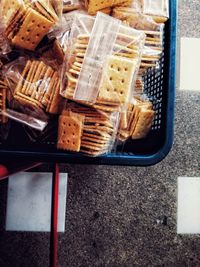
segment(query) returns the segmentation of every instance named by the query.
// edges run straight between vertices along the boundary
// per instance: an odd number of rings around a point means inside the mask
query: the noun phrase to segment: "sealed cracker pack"
[[[96,15],[99,11],[104,13],[109,14],[111,11],[113,7],[118,6],[130,6],[132,2],[132,0],[82,0],[82,2],[85,6],[85,7],[90,15]]]
[[[120,19],[123,23],[133,28],[144,32],[146,36],[145,41],[145,45],[143,51],[141,64],[140,69],[145,71],[146,69],[154,67],[158,67],[160,57],[161,57],[163,49],[164,24],[159,24],[155,22],[151,16],[145,15],[139,12],[135,12],[132,8],[115,8],[112,13],[113,17]]]
[[[62,2],[57,0],[33,0],[16,0],[14,1],[2,0],[0,7],[0,18],[4,25],[4,35],[10,43],[14,46],[25,49],[29,50],[34,51],[39,44],[42,40],[48,33],[58,22],[60,16],[62,12]]]
[[[46,127],[48,123],[48,117],[46,117],[40,118],[41,114],[34,114],[33,110],[25,108],[21,106],[16,110],[16,107],[12,107],[14,106],[12,104],[11,107],[6,109],[2,114],[8,119],[12,120],[27,126],[38,131],[43,132],[43,131]]]
[[[166,22],[169,17],[169,0],[132,0],[130,5],[128,7],[135,11],[133,12],[138,12],[143,14],[152,16],[152,17],[155,21],[159,23],[163,23]],[[117,7],[113,7],[116,8],[118,8]],[[121,6],[117,6],[119,7]]]
[[[152,102],[147,96],[143,95],[136,95],[138,96],[134,96],[126,111],[121,113],[120,116],[120,121],[117,135],[117,139],[120,141],[126,141],[129,139],[141,139],[145,138],[151,129],[155,116],[155,112],[153,109],[153,104]]]
[[[45,126],[47,121],[48,116],[56,115],[61,113],[64,105],[63,98],[59,95],[60,89],[60,78],[58,72],[45,62],[39,58],[33,58],[21,57],[4,67],[4,76],[8,85],[9,89],[12,93],[12,97],[9,103],[9,108],[14,111],[14,112],[10,112],[6,116],[13,118],[19,116],[15,112],[22,112],[20,113],[25,114],[31,117],[29,121],[33,118],[40,119],[44,122],[43,126]],[[27,123],[28,119],[26,116],[25,120]],[[19,113],[20,118],[21,120],[21,116]],[[33,126],[35,124],[33,121]]]
[[[155,71],[159,71],[161,66],[160,61],[164,47],[163,38],[164,40],[164,24],[155,22],[155,20],[151,16],[143,14],[142,11],[138,12],[133,8],[122,7],[114,8],[112,15],[116,18],[120,19],[124,23],[129,26],[140,31],[144,32],[146,36],[145,41],[144,49],[143,49],[141,62],[139,72],[136,81],[135,91],[138,93],[142,93],[144,91],[144,87],[143,76],[150,70],[154,69]]]
[[[90,156],[96,156],[111,152],[115,141],[118,127],[119,119],[119,112],[109,113],[97,110],[91,107],[87,107],[73,102],[67,104],[66,108],[65,108],[59,118],[58,131],[58,135],[57,148],[63,150],[75,152],[80,152]]]
[[[45,56],[51,53],[51,57],[58,60],[59,63],[62,64],[64,60],[64,56],[70,52],[66,50],[69,48],[68,47],[68,43],[72,26],[74,19],[75,15],[78,13],[86,14],[86,12],[82,10],[76,10],[66,13],[64,13],[61,20],[60,21],[55,27],[48,35],[49,42],[53,44],[52,45],[47,51],[48,52],[43,55]]]
[[[142,0],[143,2],[143,13],[146,14],[153,16],[154,20],[159,23],[163,23],[166,22],[169,17],[169,0]]]
[[[83,15],[77,15],[73,24],[69,44],[69,49],[70,53],[67,58],[67,65],[63,72],[68,84],[62,86],[62,95],[66,98],[86,104],[105,111],[118,111],[122,108],[127,105],[133,94],[136,76],[140,65],[142,52],[144,46],[145,34],[124,25],[118,20],[108,16],[102,13],[98,13],[96,18]]]

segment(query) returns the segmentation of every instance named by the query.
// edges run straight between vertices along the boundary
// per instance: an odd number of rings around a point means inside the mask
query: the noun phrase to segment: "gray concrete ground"
[[[200,240],[198,235],[192,236],[182,236],[176,234],[177,176],[200,176],[200,160],[199,135],[200,121],[199,117],[200,109],[200,92],[192,92],[189,87],[187,91],[177,91],[175,127],[175,141],[173,149],[167,158],[161,163],[155,166],[146,168],[124,167],[88,166],[70,165],[62,166],[69,174],[69,182],[66,221],[66,233],[59,235],[59,267],[74,267],[78,266],[85,267],[105,266],[112,267],[147,266],[200,266]],[[22,267],[33,266],[48,266],[49,240],[49,234],[31,233],[9,233],[4,231],[5,217],[6,182],[0,184],[0,266],[18,266]],[[199,8],[200,8],[199,0],[188,1],[180,0],[179,5],[180,24],[181,36],[194,37],[200,38],[200,33],[198,25],[200,18]]]

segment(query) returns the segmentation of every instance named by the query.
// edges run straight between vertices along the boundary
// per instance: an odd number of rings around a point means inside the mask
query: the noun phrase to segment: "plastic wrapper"
[[[11,48],[7,40],[5,39],[4,34],[4,29],[5,29],[4,25],[0,25],[0,58],[3,54],[4,55],[8,54],[11,50]],[[1,65],[0,67],[1,69]]]
[[[6,93],[7,91],[7,99],[6,108],[1,111],[0,113],[1,117],[2,115],[7,121],[8,119],[16,121],[20,123],[31,127],[40,131],[43,131],[46,126],[47,126],[49,118],[50,117],[43,112],[43,111],[35,109],[34,107],[23,105],[14,98],[12,93],[9,87],[8,87]]]
[[[169,0],[132,0],[132,1],[131,5],[128,6],[129,8],[121,6],[119,6],[121,10],[124,10],[125,12],[129,12],[131,7],[131,9],[132,11],[141,13],[142,14],[149,15],[158,23],[165,23],[169,17]],[[114,7],[117,8],[119,7]]]
[[[44,113],[48,113],[53,115],[61,113],[63,108],[64,103],[64,99],[60,95],[60,78],[58,72],[46,63],[39,59],[34,59],[20,58],[4,67],[4,77],[6,78],[8,85],[11,90],[13,94],[14,99],[18,101],[22,106],[30,108],[42,114]]]
[[[164,23],[169,17],[169,0],[143,0],[143,13],[145,14],[152,15],[154,18],[154,20],[160,23]]]
[[[75,15],[80,13],[85,14],[85,11],[81,10],[77,11],[77,10],[71,12],[63,14],[62,18],[59,23],[54,29],[51,33],[48,34],[49,42],[52,44],[43,52],[42,56],[45,57],[50,57],[55,60],[56,59],[60,65],[61,64],[62,64],[64,60],[64,56],[67,52],[68,43],[71,30]]]
[[[12,96],[8,85],[6,81],[1,77],[0,80],[0,131],[2,131],[1,135],[2,139],[6,139],[7,137],[7,131],[8,127],[2,125],[4,124],[4,125],[8,123],[8,119],[14,120],[21,123],[25,124],[33,128],[38,130],[43,131],[46,126],[48,122],[48,118],[44,113],[41,117],[41,113],[36,113],[38,112],[29,108],[26,108],[15,102]],[[3,131],[5,132],[3,135]]]
[[[87,107],[73,103],[69,103],[59,118],[58,137],[57,148],[74,152],[81,152],[88,155],[92,156],[96,156],[108,153],[112,150],[114,143],[117,131],[119,119],[119,113],[109,113],[98,111],[91,107]]]
[[[143,78],[141,74],[138,74],[136,79],[135,88],[135,92],[136,96],[138,94],[143,94],[144,92],[144,83]]]
[[[45,62],[53,68],[55,69],[59,69],[60,65],[62,65],[64,60],[64,51],[57,39],[51,39],[53,40],[48,40],[48,43],[37,50],[38,55],[41,61]]]
[[[145,138],[151,129],[152,124],[154,119],[155,113],[153,109],[153,105],[151,101],[147,98],[143,96],[135,96],[129,106],[126,112],[122,112],[120,116],[120,120],[118,132],[117,136],[118,140],[123,141],[125,141],[130,138],[133,139],[140,139]]]
[[[47,125],[48,123],[47,119],[46,121],[32,116],[33,115],[27,115],[26,113],[22,113],[14,110],[6,109],[6,111],[4,111],[3,110],[2,115],[5,116],[5,117],[18,122],[26,125],[32,128],[36,129],[40,131],[43,131]]]
[[[143,7],[143,2],[142,1],[144,0],[132,0],[132,2],[130,6],[134,11],[142,13]]]
[[[81,1],[79,0],[63,0],[63,13],[67,13],[72,11],[81,9],[82,5],[81,6]]]
[[[61,13],[62,10],[60,1],[54,0],[49,1],[43,0],[36,0],[31,1],[27,0],[25,1],[21,0],[11,1],[6,0],[2,0],[0,7],[0,16],[1,20],[5,26],[4,32],[4,36],[9,40],[12,45],[17,47],[22,48],[29,50],[34,51],[44,37],[56,24],[59,20],[59,12]]]
[[[72,29],[69,45],[69,50],[71,53],[68,58],[66,75],[68,80],[67,85],[62,92],[64,97],[92,105],[96,108],[108,111],[118,111],[123,107],[127,105],[132,96],[134,88],[135,81],[140,64],[142,52],[144,45],[145,34],[141,32],[121,24],[119,20],[114,19],[101,13],[98,13],[96,19],[89,16],[81,15],[76,16]]]
[[[38,144],[45,145],[43,144],[49,145],[53,145],[51,146],[55,147],[57,141],[58,123],[58,119],[56,118],[49,118],[47,126],[43,129],[45,130],[41,131],[32,127],[30,127],[26,125],[24,125],[24,130],[30,141],[30,142],[34,143],[35,142]]]
[[[145,41],[145,46],[143,50],[143,52],[140,69],[143,70],[144,73],[148,68],[156,67],[154,68],[159,68],[159,60],[161,56],[163,49],[164,24],[159,24],[155,22],[152,18],[152,17],[136,12],[131,8],[116,8],[113,12],[113,16],[121,20],[126,24],[131,27],[135,29],[140,30],[144,32],[146,36]]]
[[[82,2],[85,6],[85,7],[90,15],[96,15],[97,11],[106,12],[106,10],[112,11],[111,10],[113,7],[122,5],[123,6],[130,6],[132,2],[132,0],[98,0],[82,0]]]

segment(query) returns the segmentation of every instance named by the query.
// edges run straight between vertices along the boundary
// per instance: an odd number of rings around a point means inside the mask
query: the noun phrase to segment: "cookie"
[[[79,115],[79,117],[75,117],[63,116],[62,114],[59,118],[58,138],[57,148],[60,149],[71,151],[78,152],[80,151],[81,143],[82,130],[84,117],[83,116],[81,120]]]
[[[21,24],[18,32],[17,32],[12,40],[12,43],[17,46],[30,50],[34,51],[37,46],[43,38],[49,31],[50,29],[54,24],[54,23],[47,19],[36,11],[31,8],[28,8],[27,13],[23,21],[22,26]]]

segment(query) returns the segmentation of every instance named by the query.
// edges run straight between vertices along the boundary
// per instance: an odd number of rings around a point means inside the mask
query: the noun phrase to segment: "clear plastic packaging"
[[[4,32],[5,28],[4,25],[0,25],[0,58],[1,56],[1,55],[5,55],[9,53],[11,50],[11,48],[8,42],[5,38],[4,36]],[[0,67],[1,69],[1,65]]]
[[[132,96],[134,88],[135,81],[140,64],[142,52],[144,46],[145,34],[141,32],[121,24],[120,21],[98,12],[96,19],[89,16],[80,15],[76,16],[72,29],[69,45],[69,50],[71,53],[68,58],[66,75],[68,80],[67,86],[61,93],[67,98],[93,105],[94,107],[108,111],[120,110],[121,107],[127,105]]]
[[[48,44],[44,46],[37,50],[37,53],[40,59],[41,60],[45,62],[49,65],[54,69],[59,69],[60,65],[62,65],[64,60],[64,51],[59,42],[55,37],[54,39],[50,40],[48,40]]]
[[[38,0],[34,1],[30,0],[23,1],[23,0],[10,1],[6,0],[2,0],[0,7],[0,17],[2,21],[3,25],[5,25],[4,36],[9,40],[12,45],[17,47],[22,48],[29,50],[34,51],[44,37],[56,24],[59,20],[59,13],[63,10],[60,6],[61,1],[55,0],[48,1],[44,0]]]
[[[71,12],[63,14],[62,18],[59,23],[59,24],[55,26],[54,30],[50,33],[48,35],[49,41],[53,43],[53,44],[48,50],[48,54],[51,54],[51,57],[58,60],[60,64],[63,63],[64,59],[64,57],[67,52],[68,43],[71,30],[75,15],[78,14],[85,14],[86,12],[82,10],[76,10]],[[47,54],[43,55],[46,56],[46,55]]]
[[[132,8],[117,8],[113,10],[112,16],[118,19],[119,19],[129,26],[135,29],[144,31],[148,39],[148,35],[150,35],[154,37],[157,41],[160,46],[162,46],[163,35],[163,31],[164,25],[162,24],[156,23],[151,16],[145,15],[139,12],[135,12]]]
[[[130,138],[133,139],[140,139],[145,138],[151,129],[152,124],[154,119],[155,113],[153,109],[153,105],[151,101],[147,98],[143,96],[135,96],[129,106],[126,112],[121,113],[119,127],[117,136],[118,140],[123,141],[125,141]]]
[[[117,11],[117,10],[127,12],[139,12],[139,13],[152,16],[153,19],[158,23],[162,23],[166,22],[169,17],[169,0],[132,0],[132,4],[127,7],[120,6],[114,7],[114,10]]]
[[[60,78],[58,72],[41,60],[39,59],[35,59],[19,58],[19,59],[11,63],[4,68],[4,76],[6,79],[9,87],[13,93],[14,99],[18,101],[22,105],[26,107],[30,107],[35,110],[39,111],[42,113],[46,112],[52,114],[60,114],[62,111],[64,103],[64,99],[60,95]]]
[[[141,94],[141,96],[144,92],[144,83],[142,75],[138,74],[135,85],[135,94],[138,95],[136,94]]]
[[[63,0],[63,13],[67,13],[72,11],[81,9],[81,1],[79,0]]]
[[[132,3],[130,7],[135,11],[138,12],[142,13],[143,5],[142,1],[144,0],[132,0]]]
[[[44,130],[48,123],[48,121],[46,120],[39,119],[30,115],[25,114],[27,113],[22,113],[14,110],[8,109],[5,110],[7,111],[3,111],[2,114],[2,115],[9,119],[14,120],[18,122],[26,125],[32,128],[37,130],[42,131]]]
[[[28,108],[22,106],[16,103],[16,102],[10,94],[11,93],[8,85],[6,81],[2,78],[0,80],[0,124],[5,124],[8,122],[8,118],[12,120],[14,120],[27,125],[38,130],[43,131],[47,124],[48,118],[46,115],[40,113],[35,110]]]
[[[96,15],[98,11],[102,11],[103,9],[104,13],[106,9],[110,9],[110,11],[113,7],[122,5],[123,6],[130,6],[132,2],[132,0],[83,0],[85,1],[81,1],[84,3],[85,7],[90,15]]]
[[[66,108],[63,112],[59,119],[58,134],[58,141],[57,145],[58,149],[67,150],[75,152],[81,152],[87,155],[96,156],[108,153],[112,150],[116,136],[118,126],[119,118],[119,113],[109,113],[98,111],[93,108],[80,105],[73,103],[69,103]]]
[[[165,24],[159,24],[154,21],[151,16],[148,16],[135,11],[131,8],[127,9],[120,8],[113,10],[113,16],[123,21],[124,23],[133,28],[144,32],[146,36],[145,41],[145,45],[143,50],[141,63],[140,68],[140,72],[141,72],[145,73],[148,68],[154,68],[159,69],[159,61],[162,54],[163,48],[164,25]]]
[[[169,0],[143,0],[143,13],[146,14],[154,16],[155,20],[157,20],[157,22],[165,22],[169,16]]]
[[[55,147],[57,140],[58,125],[58,121],[57,118],[49,118],[47,126],[43,129],[45,130],[41,131],[32,127],[30,127],[26,125],[24,125],[24,130],[26,133],[31,143],[36,142],[43,145],[45,144],[48,145]]]

